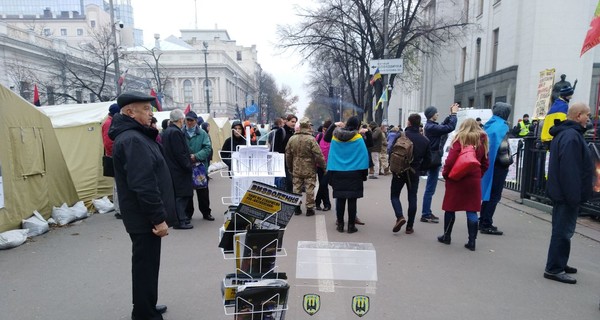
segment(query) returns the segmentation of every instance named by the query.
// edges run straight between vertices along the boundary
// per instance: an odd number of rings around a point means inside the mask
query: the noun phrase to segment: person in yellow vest
[[[531,124],[529,120],[529,116],[528,114],[524,114],[522,118],[513,129],[513,134],[515,137],[522,138],[526,136],[530,133],[530,128]]]
[[[544,119],[541,134],[541,141],[547,143],[551,141],[553,137],[549,132],[551,127],[553,127],[556,123],[560,121],[565,121],[568,109],[568,104],[574,93],[574,89],[570,86],[566,86],[568,87],[563,87],[560,91],[558,100],[557,98],[550,108]]]

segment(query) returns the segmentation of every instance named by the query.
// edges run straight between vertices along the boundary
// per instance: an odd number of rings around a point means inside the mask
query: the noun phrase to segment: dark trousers
[[[176,210],[178,221],[181,224],[186,222],[187,216],[187,207],[190,202],[191,199],[192,201],[192,206],[193,204],[193,196],[189,197],[177,197],[175,198]],[[193,211],[193,206],[192,209]]]
[[[317,172],[319,184],[319,187],[317,192],[315,201],[317,206],[320,206],[322,202],[324,207],[331,207],[331,203],[330,199],[328,181],[328,176],[322,168],[317,168]]]
[[[396,218],[400,218],[403,217],[403,211],[400,199],[401,191],[406,183],[407,186],[408,208],[408,216],[407,227],[413,227],[417,208],[417,194],[419,181],[419,177],[417,174],[409,173],[404,173],[399,176],[395,174],[393,174],[390,191],[390,199]]]
[[[211,214],[209,192],[209,188],[195,189],[198,203],[198,207],[201,214],[205,217]],[[191,219],[194,213],[194,208],[193,197],[190,197],[186,209],[186,215],[188,219]]]
[[[160,263],[161,245],[161,238],[151,233],[144,233],[142,234],[130,234],[132,245],[132,286],[133,308],[132,314],[136,319],[163,320],[162,316],[156,310],[156,306],[158,298],[158,283]]]
[[[577,219],[579,212],[579,205],[574,205],[566,203],[555,202],[553,204],[552,215],[552,233],[550,242],[545,270],[546,272],[555,274],[564,272],[564,270],[569,260],[571,244],[571,239],[574,234]]]
[[[508,172],[508,168],[504,168],[496,166],[492,168],[493,170],[493,177],[489,201],[483,201],[481,207],[480,217],[479,221],[480,225],[480,228],[490,228],[493,224],[493,217],[498,203],[501,199],[501,195],[503,191],[504,187],[504,183],[506,179]]]
[[[356,217],[357,211],[357,198],[336,198],[336,211],[337,219],[339,223],[344,223],[344,215],[345,211],[346,201],[348,202],[348,225],[354,225]]]

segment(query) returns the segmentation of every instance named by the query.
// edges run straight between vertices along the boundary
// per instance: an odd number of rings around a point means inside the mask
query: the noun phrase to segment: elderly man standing
[[[208,159],[212,153],[212,148],[209,137],[207,132],[200,128],[198,124],[199,119],[197,115],[194,111],[191,111],[186,114],[186,125],[183,131],[187,141],[191,153],[190,157],[193,164],[200,162],[203,163],[207,171],[210,164]],[[214,221],[214,217],[211,215],[209,191],[208,185],[206,188],[202,188],[196,189],[199,210],[202,214],[205,220]],[[193,197],[190,199],[186,208],[186,215],[189,223],[194,213],[194,208]],[[190,181],[192,178],[190,174]]]
[[[161,248],[161,238],[168,235],[168,225],[174,222],[174,192],[170,174],[159,145],[155,140],[159,132],[149,126],[153,115],[150,102],[156,98],[139,92],[125,92],[118,97],[117,102],[120,107],[120,114],[115,114],[108,134],[113,141],[113,156],[115,179],[123,222],[132,242],[132,284],[133,304],[132,319],[159,320],[163,319],[162,315],[166,310],[166,306],[157,306],[158,292],[158,283]]]
[[[580,205],[591,197],[592,193],[593,178],[595,169],[589,150],[583,136],[590,114],[590,108],[583,103],[575,103],[568,110],[566,120],[558,123],[551,128],[548,133],[554,137],[550,145],[550,154],[547,185],[547,194],[553,203],[552,214],[552,232],[544,275],[544,278],[570,284],[575,284],[577,280],[568,275],[576,273],[577,269],[568,265],[571,245],[571,239],[575,231]]]
[[[286,146],[285,160],[287,166],[291,172],[293,184],[293,192],[301,194],[302,190],[302,186],[305,186],[306,192],[306,216],[313,216],[315,213],[315,196],[314,192],[316,183],[316,172],[317,166],[321,168],[326,168],[326,164],[321,149],[312,135],[312,124],[308,118],[303,118],[300,122],[300,130],[292,136]],[[297,216],[303,212],[300,209],[296,211]]]
[[[184,134],[181,130],[184,125],[185,115],[180,109],[176,109],[170,112],[170,124],[164,131],[162,135],[162,143],[164,152],[164,156],[171,174],[174,188],[176,208],[178,222],[173,229],[192,229],[193,225],[187,221],[186,210],[188,204],[193,197],[192,176],[192,166],[190,156],[190,151]]]

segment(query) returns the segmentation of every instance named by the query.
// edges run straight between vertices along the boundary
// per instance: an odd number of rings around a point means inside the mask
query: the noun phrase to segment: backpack
[[[394,174],[398,175],[408,171],[412,169],[411,165],[413,158],[413,145],[412,141],[408,138],[404,132],[401,132],[395,141],[392,147],[389,160],[390,170]]]

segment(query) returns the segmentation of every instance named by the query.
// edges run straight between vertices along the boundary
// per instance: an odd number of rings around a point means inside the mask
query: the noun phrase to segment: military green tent
[[[50,119],[30,103],[24,100],[6,87],[0,85],[0,232],[20,227],[22,219],[29,218],[36,209],[46,218],[50,218],[52,207],[66,203],[70,206],[76,203],[79,199],[53,128]]]
[[[88,208],[92,208],[92,200],[112,195],[114,180],[110,177],[103,177],[102,157],[105,152],[102,141],[101,124],[107,118],[109,106],[115,102],[101,102],[86,104],[70,104],[42,107],[38,109],[50,118],[79,199],[83,201]]]

